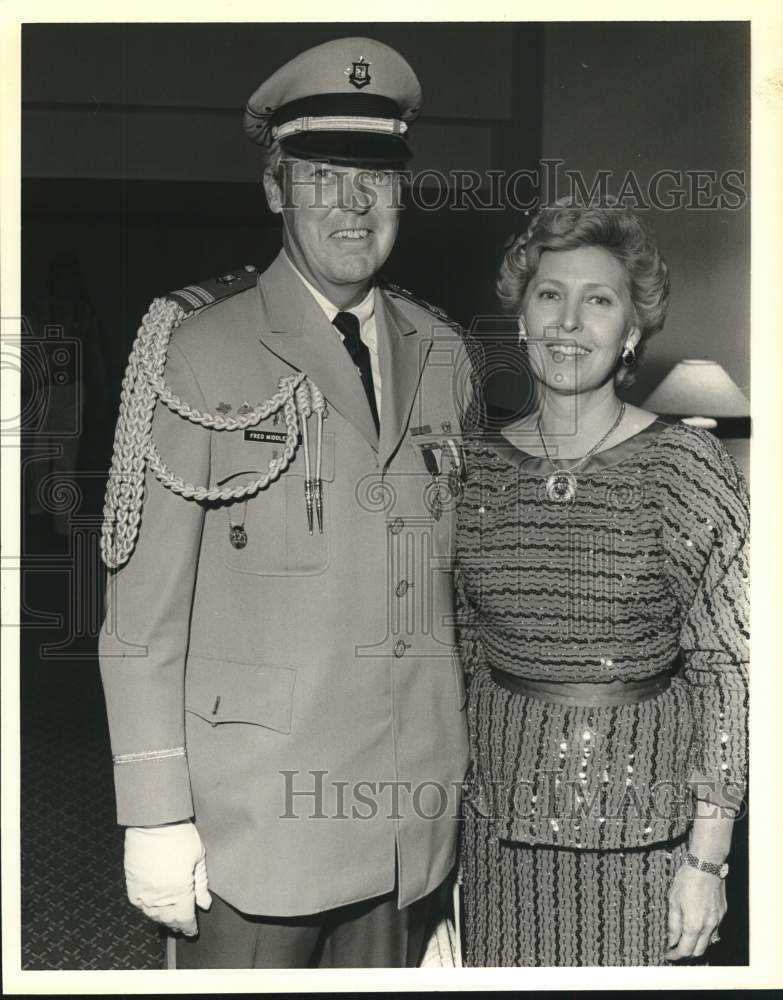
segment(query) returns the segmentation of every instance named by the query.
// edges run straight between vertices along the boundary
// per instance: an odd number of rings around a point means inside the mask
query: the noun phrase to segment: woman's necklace
[[[548,462],[553,471],[546,479],[546,492],[548,499],[559,504],[571,501],[576,496],[577,488],[577,481],[574,473],[580,470],[601,446],[611,435],[621,423],[626,409],[625,403],[621,402],[617,416],[610,428],[590,450],[571,467],[567,469],[558,468],[551,459],[541,430],[540,415],[537,421],[536,427]]]

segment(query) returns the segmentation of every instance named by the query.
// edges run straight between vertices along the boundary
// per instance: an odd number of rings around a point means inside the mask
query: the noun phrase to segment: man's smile
[[[366,228],[352,228],[348,229],[342,229],[332,233],[330,238],[341,240],[359,240],[367,238],[372,235],[372,231]]]

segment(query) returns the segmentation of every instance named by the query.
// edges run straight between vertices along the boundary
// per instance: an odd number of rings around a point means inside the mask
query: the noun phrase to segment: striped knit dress
[[[478,437],[466,445],[467,476],[458,515],[457,580],[461,652],[469,682],[468,714],[473,765],[467,782],[461,853],[465,922],[465,962],[469,966],[655,965],[664,963],[669,888],[684,857],[695,796],[734,811],[742,804],[747,756],[747,491],[740,472],[718,440],[707,432],[659,420],[632,438],[594,456],[578,475],[576,496],[566,503],[549,500],[544,487],[551,467],[496,436]],[[646,701],[588,708],[515,692],[494,683],[491,667],[536,682],[638,681],[673,671],[670,687]]]

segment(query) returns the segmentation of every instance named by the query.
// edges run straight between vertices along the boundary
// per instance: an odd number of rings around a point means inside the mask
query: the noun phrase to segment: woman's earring
[[[634,347],[627,347],[622,351],[621,359],[624,366],[628,368],[633,368],[636,364],[637,359],[635,349]]]
[[[525,326],[523,323],[519,323],[518,343],[520,347],[527,344],[528,334]]]

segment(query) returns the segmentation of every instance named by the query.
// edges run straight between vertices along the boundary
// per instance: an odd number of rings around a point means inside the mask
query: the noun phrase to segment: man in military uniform
[[[103,552],[112,573],[101,643],[101,667],[110,724],[119,823],[127,827],[125,863],[129,897],[143,912],[177,932],[178,967],[404,966],[417,963],[429,899],[453,868],[459,791],[467,760],[462,677],[453,649],[451,550],[454,506],[463,472],[458,436],[470,393],[470,370],[459,334],[441,313],[375,278],[396,241],[400,169],[410,154],[405,135],[421,104],[418,80],[402,56],[376,41],[352,38],[331,42],[303,53],[268,79],[249,100],[244,127],[267,151],[264,188],[271,209],[282,216],[283,251],[262,275],[251,267],[153,302],[129,363],[107,499]]]

